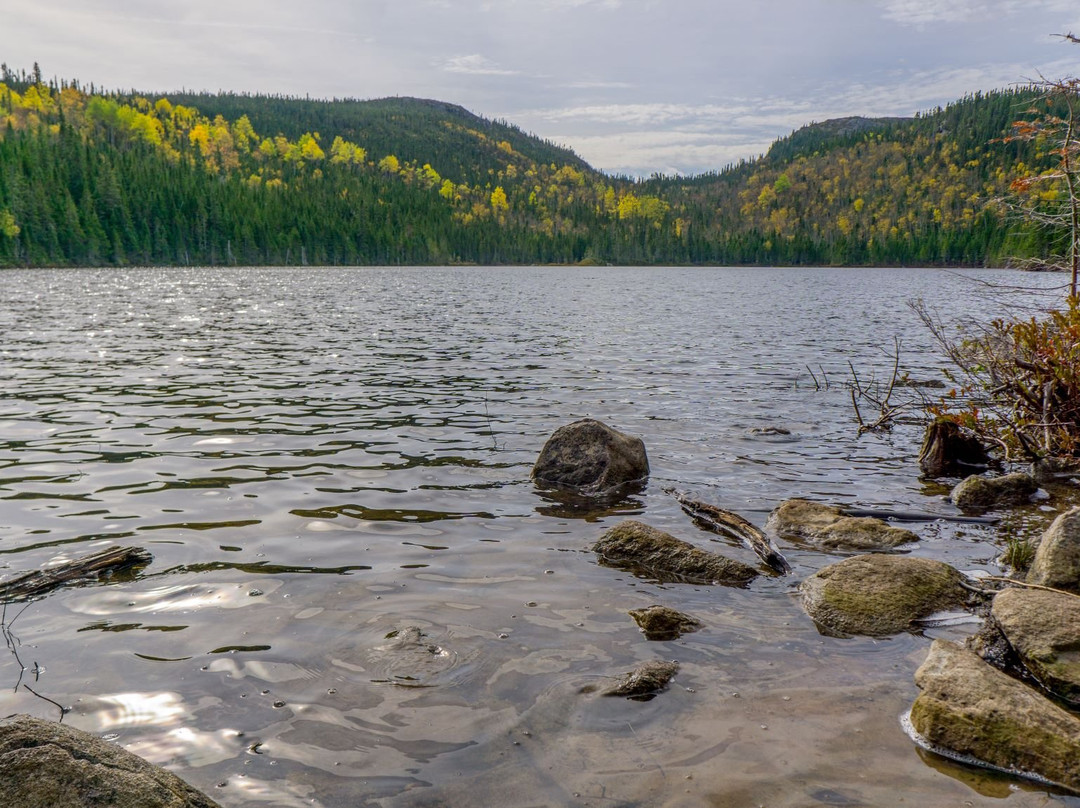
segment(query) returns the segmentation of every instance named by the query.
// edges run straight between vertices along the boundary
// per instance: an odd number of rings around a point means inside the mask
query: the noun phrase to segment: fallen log
[[[34,571],[0,583],[0,601],[9,602],[28,599],[45,594],[66,584],[91,580],[100,580],[121,570],[150,563],[153,557],[147,550],[135,547],[119,548],[113,547],[98,553],[42,570]]]
[[[841,512],[848,516],[857,517],[867,517],[904,522],[927,522],[940,520],[958,523],[993,525],[1001,520],[997,517],[958,516],[908,511],[898,511],[879,509],[853,508],[840,508]]]
[[[791,572],[792,568],[776,546],[767,538],[763,532],[738,514],[693,499],[673,488],[664,488],[665,492],[673,496],[687,514],[694,518],[699,525],[719,534],[733,537],[739,540],[759,556],[766,566],[778,573],[785,575]]]

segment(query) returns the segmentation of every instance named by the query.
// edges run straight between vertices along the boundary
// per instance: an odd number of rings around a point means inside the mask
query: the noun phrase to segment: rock
[[[1025,473],[1015,473],[993,478],[988,478],[976,475],[968,477],[953,489],[951,499],[956,506],[966,512],[979,512],[996,507],[1027,504],[1039,488],[1033,477]]]
[[[685,633],[693,632],[702,626],[701,622],[690,616],[670,608],[658,605],[633,610],[629,613],[640,627],[648,640],[665,641],[676,639]]]
[[[1043,536],[1037,550],[1027,577],[1028,582],[1043,586],[1080,592],[1080,506],[1058,516]]]
[[[596,420],[585,419],[562,427],[555,431],[543,448],[533,468],[532,477],[539,483],[589,494],[605,494],[631,484],[645,482],[650,472],[644,444],[641,439],[626,435]]]
[[[0,720],[0,805],[24,808],[219,808],[218,804],[171,773],[93,735],[67,726],[22,715]]]
[[[926,660],[914,676],[920,691],[909,716],[912,727],[926,742],[938,748],[1016,773],[1034,774],[1080,793],[1080,720],[1036,691],[990,666],[973,653],[953,643],[936,639]]]
[[[1027,671],[1047,690],[1073,705],[1080,706],[1080,597],[1039,590],[1011,588],[997,594],[992,605],[991,616]]]
[[[648,700],[664,689],[679,670],[679,664],[674,661],[649,661],[642,664],[626,675],[616,684],[600,693],[604,696],[616,696],[640,700]]]
[[[757,427],[749,429],[748,434],[755,436],[770,437],[784,437],[791,436],[791,431],[782,427]]]
[[[608,530],[592,548],[604,564],[624,569],[667,582],[746,584],[759,574],[754,568],[721,555],[702,550],[669,534],[634,520],[627,520]]]
[[[808,578],[800,586],[805,610],[818,625],[829,632],[847,635],[883,636],[908,630],[914,621],[939,611],[961,607],[967,602],[967,591],[962,587],[963,575],[943,562],[905,556],[874,554],[853,557],[824,568]]]
[[[918,536],[910,531],[892,526],[878,518],[849,516],[839,508],[802,499],[791,499],[778,506],[771,514],[765,527],[782,537],[804,539],[823,549],[842,549],[872,551],[890,549],[903,544],[918,542]]]
[[[1052,484],[1065,482],[1073,478],[1080,477],[1080,458],[1064,457],[1049,457],[1043,458],[1032,464],[1030,472],[1038,484]]]
[[[956,422],[948,418],[940,417],[928,425],[920,453],[919,460],[920,468],[927,477],[955,476],[970,472],[972,468],[984,468],[989,465],[990,459],[984,446],[973,436],[965,434]]]

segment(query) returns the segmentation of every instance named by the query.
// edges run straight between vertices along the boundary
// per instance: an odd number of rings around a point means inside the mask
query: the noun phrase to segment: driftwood
[[[776,546],[767,538],[763,532],[738,514],[693,499],[674,489],[668,488],[664,491],[673,496],[679,503],[684,511],[695,519],[701,525],[714,532],[739,539],[750,549],[758,555],[769,568],[780,574],[789,574],[792,568]]]
[[[961,516],[937,514],[909,511],[899,511],[879,509],[851,508],[843,508],[839,509],[847,516],[858,517],[867,517],[904,522],[928,522],[940,520],[957,523],[992,525],[999,523],[1000,519],[996,517]]]
[[[100,579],[118,571],[134,566],[149,564],[153,556],[144,549],[135,547],[121,548],[114,547],[103,551],[53,567],[24,574],[0,584],[0,601],[7,602],[22,600],[45,594],[68,583]]]

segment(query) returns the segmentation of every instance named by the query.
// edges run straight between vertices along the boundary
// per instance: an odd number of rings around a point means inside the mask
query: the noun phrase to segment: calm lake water
[[[0,312],[0,573],[5,577],[116,544],[144,546],[155,560],[137,574],[100,586],[63,589],[3,616],[11,651],[0,656],[0,710],[64,719],[169,767],[226,806],[1009,806],[1080,805],[1041,788],[941,760],[915,749],[897,721],[917,694],[912,678],[933,636],[964,637],[973,625],[878,640],[823,637],[799,607],[796,584],[837,557],[784,545],[796,573],[736,588],[655,584],[599,565],[587,548],[609,526],[631,515],[695,543],[754,563],[750,552],[698,529],[661,488],[673,485],[761,524],[787,497],[952,514],[940,487],[918,480],[918,424],[859,438],[848,392],[849,360],[865,378],[890,374],[893,337],[901,339],[903,365],[915,380],[941,380],[943,362],[905,300],[924,297],[947,323],[991,310],[980,280],[1048,287],[1061,278],[1006,273],[914,270],[612,269],[252,269],[5,271]],[[552,430],[587,415],[644,438],[654,474],[645,493],[602,512],[575,511],[534,489],[528,472]],[[995,573],[1003,531],[928,521],[912,553]],[[659,657],[682,665],[673,687],[649,703],[601,698],[582,690]],[[673,642],[647,642],[626,611],[658,603],[689,612],[704,628]],[[427,635],[417,646],[387,635],[412,625]],[[790,436],[754,434],[762,427],[783,427]]]

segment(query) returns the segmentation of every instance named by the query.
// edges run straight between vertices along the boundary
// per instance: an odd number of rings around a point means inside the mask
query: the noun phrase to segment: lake
[[[934,637],[964,638],[976,625],[946,627],[885,639],[823,637],[798,605],[797,582],[840,557],[783,544],[795,574],[736,588],[654,583],[600,565],[588,548],[606,528],[629,516],[753,564],[749,551],[696,527],[663,488],[671,485],[763,525],[773,507],[795,495],[836,504],[955,513],[940,485],[919,481],[919,423],[859,437],[848,388],[850,362],[864,380],[891,376],[894,337],[912,380],[941,381],[944,362],[907,301],[923,297],[947,325],[995,310],[985,283],[1051,287],[1060,277],[993,271],[790,269],[419,268],[303,269],[6,270],[3,275],[0,423],[0,574],[6,577],[114,544],[143,546],[154,555],[150,566],[102,586],[68,587],[3,613],[9,653],[0,655],[0,709],[55,719],[103,735],[174,771],[228,808],[255,806],[1080,806],[1043,788],[942,760],[916,749],[898,723],[917,693],[912,678]],[[578,510],[532,486],[530,468],[551,431],[587,415],[644,439],[653,473],[645,492],[599,510]],[[913,525],[921,540],[912,552],[970,570],[999,571],[1002,530],[937,521]],[[649,702],[597,697],[589,688],[651,659],[677,659],[682,667],[671,688]],[[626,612],[658,602],[698,617],[704,628],[673,642],[648,642]],[[1054,514],[1045,503],[1016,518],[1018,529]],[[423,632],[420,644],[403,643],[412,626]]]

